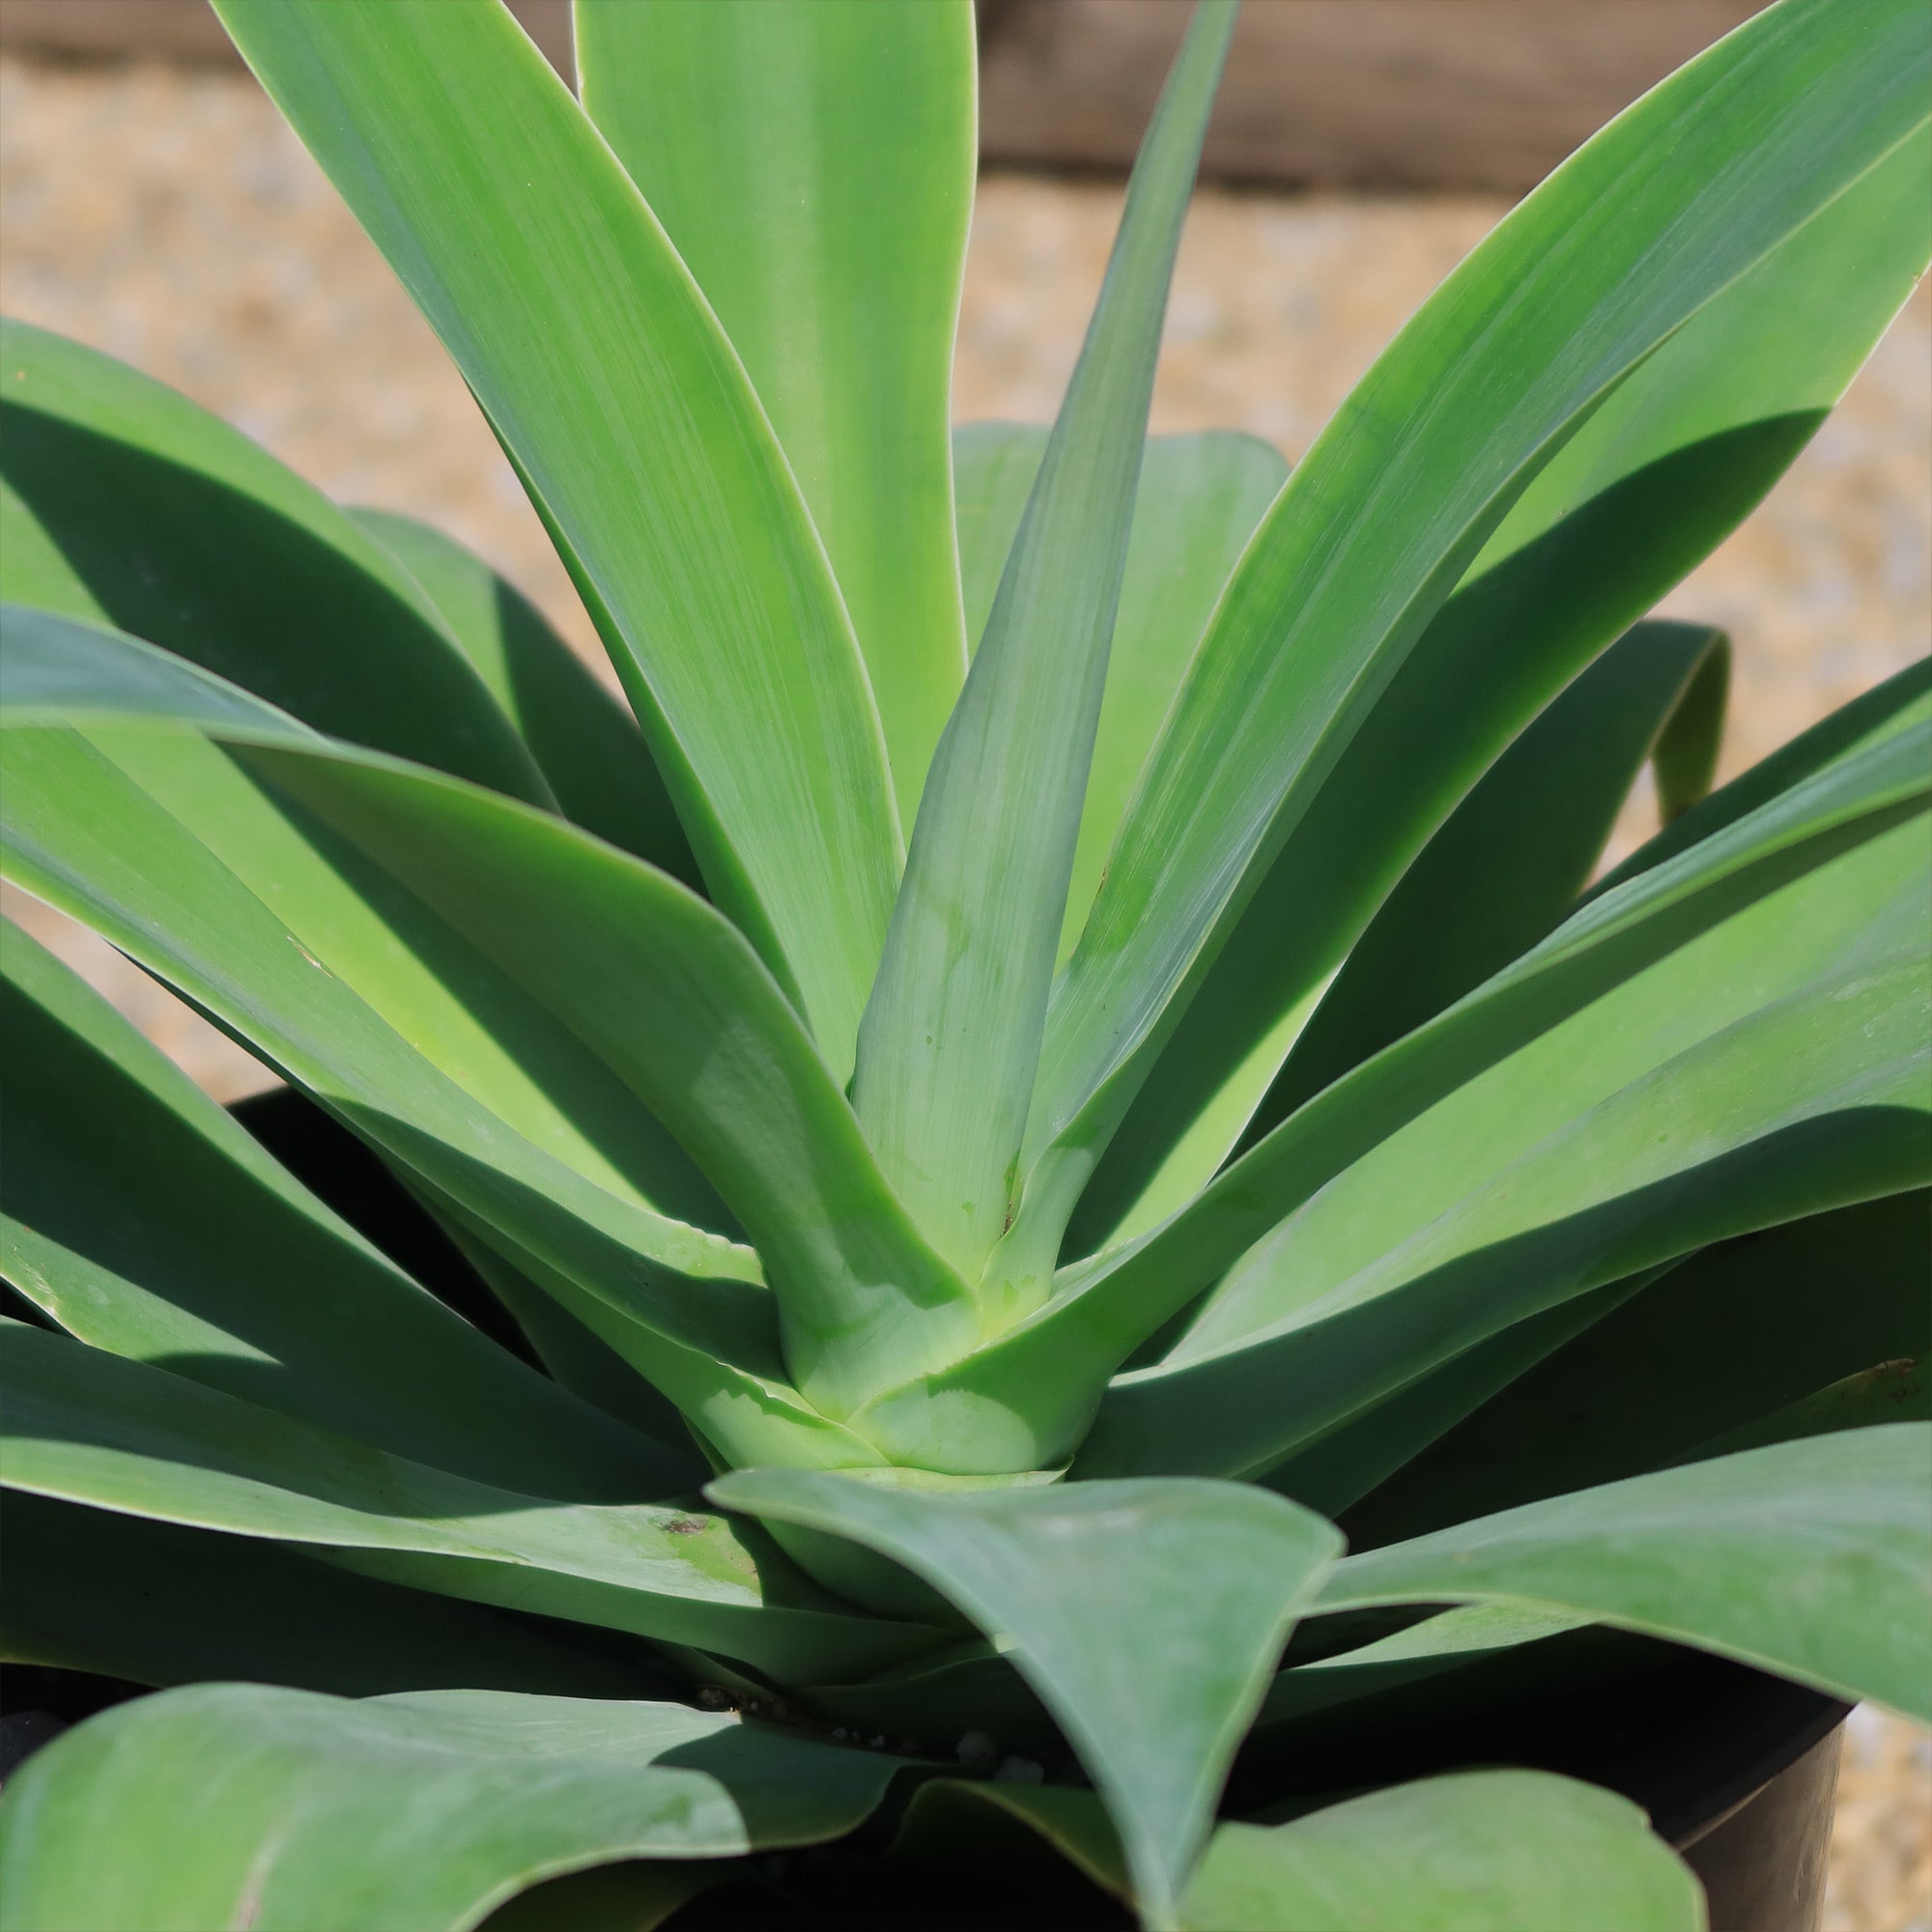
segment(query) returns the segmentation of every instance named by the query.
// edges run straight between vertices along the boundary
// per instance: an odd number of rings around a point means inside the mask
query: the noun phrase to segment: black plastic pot
[[[1842,1743],[1843,1707],[1833,1706],[1825,1734],[1771,1776],[1754,1793],[1677,1845],[1703,1883],[1709,1899],[1712,1932],[1818,1932],[1821,1922]]]

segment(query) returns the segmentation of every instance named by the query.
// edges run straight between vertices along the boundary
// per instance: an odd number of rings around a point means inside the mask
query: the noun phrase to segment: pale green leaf
[[[1823,0],[1786,0],[1685,67],[1588,143],[1506,218],[1409,323],[1304,458],[1250,548],[1178,699],[1110,860],[1107,882],[1053,1001],[1024,1165],[1026,1197],[1006,1266],[1023,1274],[1047,1265],[1094,1158],[1190,998],[1232,1012],[1205,980],[1218,952],[1358,735],[1375,719],[1436,612],[1492,537],[1538,475],[1653,355],[1925,126],[1932,21],[1910,0],[1847,11]],[[1740,426],[1723,392],[1711,432],[1747,425],[1779,394],[1803,410],[1837,392],[1923,262],[1922,160],[1889,191],[1908,197],[1909,222],[1875,250],[1858,322],[1813,368],[1755,398]],[[1573,668],[1628,623],[1751,503],[1803,438],[1770,429],[1782,453],[1735,467],[1733,508],[1693,526],[1674,509],[1652,540],[1669,556],[1632,606],[1624,579],[1604,587],[1615,611],[1563,612]],[[1517,625],[1481,626],[1485,657],[1454,668],[1456,678],[1487,684],[1512,665]],[[1782,306],[1756,300],[1747,314],[1778,324],[1758,345],[1775,364],[1790,338]],[[1662,437],[1639,460],[1682,446],[1676,407],[1635,432]],[[1244,1012],[1226,1048],[1241,1063],[1261,1028]],[[1282,914],[1317,935],[1332,928],[1293,896]],[[1545,664],[1522,720],[1565,679]],[[1529,543],[1511,552],[1523,573],[1546,559]],[[1311,961],[1304,991],[1334,966],[1333,952]],[[1269,1020],[1288,1015],[1301,992],[1275,999]],[[1664,540],[1670,526],[1693,530],[1689,547]],[[1378,779],[1390,765],[1379,757],[1359,768]],[[1457,727],[1425,711],[1431,734]]]
[[[742,359],[823,538],[876,694],[902,822],[910,827],[930,759],[966,670],[952,519],[949,411],[952,357],[976,166],[976,46],[969,0],[880,7],[867,0],[774,7],[765,0],[576,0],[576,51],[582,103],[659,218]]]
[[[853,1101],[887,1176],[938,1249],[972,1278],[1012,1219],[1014,1165],[1026,1123],[1103,693],[1169,279],[1235,13],[1230,0],[1202,0],[1136,164],[1117,242],[1085,342],[961,694],[933,761],[876,981],[861,1028]],[[987,1311],[995,1328],[1030,1311],[1025,1295],[998,1295]]]
[[[1924,1611],[1932,1582],[1932,1424],[1905,1423],[1813,1436],[1569,1493],[1350,1557],[1334,1570],[1321,1591],[1320,1607],[1336,1610],[1387,1604],[1500,1602],[1591,1618],[1716,1652],[1846,1698],[1871,1698],[1932,1721],[1932,1622]]]
[[[368,1932],[468,1932],[494,1907],[539,1880],[628,1857],[719,1860],[839,1836],[866,1819],[905,1761],[788,1736],[672,1704],[600,1702],[457,1690],[352,1701],[251,1686],[218,1685],[172,1691],[105,1713],[41,1753],[10,1791],[0,1834],[0,1917],[37,1932],[170,1932],[185,1926],[311,1932],[321,1924]]]
[[[606,143],[506,9],[402,0],[380,6],[286,6],[282,0],[220,0],[221,22],[436,328],[569,552],[615,642],[616,663],[711,892],[798,1002],[841,1080],[883,937],[899,864],[899,838],[879,723],[851,629],[808,511],[740,363],[686,268]]]

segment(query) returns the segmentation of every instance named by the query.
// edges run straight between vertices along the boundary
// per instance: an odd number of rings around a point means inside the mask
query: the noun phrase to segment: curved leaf
[[[1311,1275],[1298,1275],[1290,1237],[1272,1238],[1235,1278],[1247,1318],[1269,1306],[1273,1324],[1202,1342],[1202,1350],[1117,1380],[1082,1451],[1096,1472],[1183,1468],[1213,1473],[1261,1472],[1392,1391],[1515,1321],[1722,1237],[1932,1179],[1932,1124],[1925,1102],[1932,980],[1921,947],[1833,977],[1728,1027],[1583,1113],[1517,1160],[1497,1168],[1434,1222],[1404,1221],[1417,1231],[1340,1279],[1327,1274],[1320,1230],[1307,1230],[1318,1256]]]
[[[916,1571],[995,1638],[1066,1730],[1121,1831],[1136,1896],[1151,1926],[1170,1926],[1237,1742],[1258,1705],[1292,1623],[1342,1545],[1324,1520],[1256,1489],[1198,1482],[1094,1484],[935,1495],[904,1495],[851,1477],[772,1469],[732,1471],[707,1490],[720,1504],[851,1539]]]
[[[156,938],[195,929],[213,886],[162,920],[152,900],[216,858],[248,867],[257,904],[237,903],[210,965],[225,977],[237,971],[237,942],[271,901],[298,915],[305,895],[338,908],[334,923],[306,920],[299,956],[390,1013],[398,1010],[397,955],[385,930],[358,955],[352,950],[374,906],[440,939],[441,976],[420,975],[420,990],[469,1028],[468,1050],[504,1052],[500,1033],[521,1022],[523,1050],[558,1037],[579,1085],[608,1084],[669,1127],[764,1253],[795,1374],[812,1382],[828,1413],[919,1362],[956,1358],[978,1330],[968,1293],[898,1210],[820,1056],[748,944],[717,911],[670,880],[556,820],[438,777],[286,731],[266,717],[232,755],[163,730],[128,733],[111,753],[166,802],[157,835],[178,842],[191,822],[200,850],[158,857],[128,884],[149,906],[128,950],[154,963]],[[510,1236],[508,1258],[546,1285],[582,1267],[550,1248],[558,1227],[579,1247],[611,1213],[582,1206],[537,1245],[530,1231],[532,1178],[521,1154],[478,1196],[474,1165],[420,1139],[423,1117],[422,1068],[380,1048],[335,1032],[305,1054],[356,1080],[351,1122],[454,1201],[468,1221]],[[145,815],[124,790],[116,800],[113,852],[80,855],[81,802],[58,777],[65,740],[19,749],[14,732],[11,862],[43,895],[66,883],[97,924],[103,881],[126,870],[129,828]],[[69,679],[69,625],[31,613],[9,612],[5,698],[81,719],[106,700],[99,668]],[[628,1236],[650,1261],[705,1275],[746,1276],[744,1252],[662,1216],[632,1212]],[[777,1364],[758,1365],[756,1335],[773,1312],[715,1291],[684,1299],[683,1333],[711,1328],[708,1349],[772,1379]],[[316,1002],[311,988],[275,995],[258,974],[243,992],[196,996],[250,1037],[286,1052],[288,1019]],[[513,994],[495,1037],[482,1032],[448,981],[481,967],[483,987]],[[95,632],[94,645],[122,652],[144,680],[168,671],[168,660],[130,639]],[[589,1290],[606,1301],[636,1290],[608,1280],[612,1255]],[[692,1409],[656,1359],[641,1365],[679,1406]],[[340,1089],[305,1070],[297,1076],[330,1100]],[[700,1361],[691,1368],[715,1395],[716,1374]],[[842,1461],[878,1460],[854,1441]],[[180,956],[156,969],[181,980]]]
[[[1646,759],[1655,763],[1665,822],[1704,796],[1715,765],[1728,680],[1728,639],[1707,627],[1654,621],[1637,624],[1549,705],[1484,776],[1416,858],[1362,934],[1297,1037],[1268,1098],[1284,1114],[1509,965],[1559,924],[1586,887],[1631,786]]]
[[[1871,1698],[1932,1722],[1932,1622],[1924,1614],[1932,1575],[1931,1423],[1900,1423],[1789,1441],[1558,1496],[1345,1559],[1321,1586],[1319,1608],[1340,1610],[1377,1605],[1494,1602],[1578,1615],[1713,1651],[1849,1699]]]
[[[157,1686],[230,1678],[356,1696],[411,1690],[477,1688],[590,1696],[630,1696],[651,1687],[650,1672],[568,1644],[478,1605],[352,1574],[292,1548],[71,1504],[15,1491],[0,1501],[7,1554],[6,1585],[0,1604],[0,1657]]]
[[[0,1272],[61,1326],[93,1346],[148,1362],[463,1474],[545,1493],[610,1501],[670,1492],[680,1460],[538,1377],[415,1285],[267,1155],[253,1138],[99,997],[16,927],[0,925],[0,1078],[33,1131],[13,1138],[0,1172]]]
[[[1681,1264],[1513,1381],[1365,1503],[1350,1519],[1357,1542],[1382,1543],[1460,1520],[1661,1466],[1862,1370],[1932,1351],[1932,1198],[1922,1189],[1792,1222],[1712,1248]],[[1847,1257],[1856,1257],[1856,1293],[1843,1290]]]
[[[698,890],[701,884],[696,865],[644,740],[626,707],[604,688],[532,604],[478,556],[426,523],[389,511],[356,508],[348,515],[403,567],[428,599],[502,710],[513,721],[567,817]]]
[[[976,47],[968,0],[882,9],[866,0],[774,8],[759,0],[673,0],[641,8],[622,0],[577,0],[576,53],[582,102],[665,228],[744,362],[824,541],[876,693],[902,821],[910,827],[932,754],[966,670],[952,522],[949,408],[952,358],[976,167]]]
[[[412,0],[378,7],[286,7],[281,0],[220,0],[222,24],[437,329],[567,548],[619,643],[615,661],[712,893],[797,1001],[841,1081],[884,934],[899,864],[899,839],[878,717],[824,551],[743,369],[685,267],[613,155],[505,8]]]
[[[12,1788],[0,1830],[0,1915],[44,1932],[156,1932],[189,1924],[305,1932],[322,1923],[373,1932],[466,1932],[497,1904],[538,1880],[623,1858],[717,1860],[836,1837],[864,1821],[905,1761],[800,1739],[670,1704],[594,1702],[473,1690],[433,1691],[356,1702],[239,1684],[170,1690],[93,1719],[38,1755]],[[90,1852],[111,1838],[112,1859]]]
[[[657,1506],[556,1504],[437,1470],[162,1372],[11,1322],[0,1326],[0,1355],[6,1389],[4,1485],[12,1489],[192,1526],[336,1550],[344,1566],[389,1581],[739,1657],[783,1680],[839,1677],[899,1662],[943,1640],[937,1632],[850,1613],[792,1572],[777,1554],[751,1550],[722,1520]]]
[[[342,512],[255,443],[189,400],[109,356],[23,323],[5,321],[0,334],[0,598],[130,632],[252,692],[330,735],[415,760],[540,804],[552,796],[523,745],[408,574]]]
[[[1641,1809],[1609,1791],[1543,1772],[1481,1769],[1434,1777],[1353,1798],[1273,1828],[1226,1821],[1216,1829],[1186,1893],[1178,1922],[1185,1932],[1704,1932],[1703,1895],[1695,1877],[1648,1828]],[[1120,1854],[1099,1805],[1077,1790],[940,1781],[920,1788],[909,1812],[907,1833],[952,1824],[962,1805],[996,1809],[1023,1822],[1101,1885],[1125,1890]]]
[[[861,1026],[852,1099],[887,1176],[937,1248],[973,1279],[1012,1218],[1014,1165],[1026,1124],[1104,687],[1170,275],[1235,13],[1231,0],[1202,0],[1136,162],[1108,272],[970,670],[934,757],[878,973]],[[1044,1298],[1044,1279],[989,1304],[988,1325],[1003,1327]]]
[[[1932,24],[1907,0],[1848,14],[1824,0],[1793,0],[1757,17],[1662,84],[1582,148],[1509,215],[1401,333],[1299,465],[1237,572],[1152,755],[1082,940],[1054,996],[1026,1154],[1027,1193],[1007,1264],[1019,1272],[1049,1264],[1094,1158],[1223,944],[1359,732],[1378,717],[1429,623],[1471,566],[1537,475],[1647,357],[1923,128]],[[1676,559],[1628,607],[1564,641],[1578,663],[1627,624],[1759,495],[1802,436],[1770,462],[1743,466],[1743,498],[1684,549],[1658,537]],[[1923,259],[1922,163],[1890,189],[1914,197],[1909,226],[1877,252],[1877,277],[1900,300]],[[1889,313],[1861,313],[1840,385]],[[1246,1016],[1231,1039],[1241,1056],[1263,1029]],[[1456,677],[1488,680],[1495,670],[1463,662]],[[1310,908],[1288,900],[1287,915],[1307,925]],[[1675,407],[1662,450],[1679,446]],[[1313,961],[1312,985],[1335,963]]]
[[[1892,925],[1923,914],[1922,832],[1912,825],[1932,790],[1932,722],[1878,736],[1695,846],[1590,902],[1537,949],[1455,1007],[1324,1092],[1226,1170],[1198,1199],[1147,1236],[1061,1274],[1055,1297],[1038,1315],[949,1370],[875,1401],[863,1421],[871,1439],[890,1444],[938,1402],[976,1411],[989,1468],[1051,1463],[1077,1444],[1107,1376],[1148,1336],[1331,1182],[1362,1211],[1351,1219],[1360,1264],[1386,1254],[1395,1210],[1416,1231],[1455,1203],[1459,1186],[1476,1203],[1511,1155],[1695,1041],[1845,958],[1845,937],[1864,925],[1882,952]],[[1257,1409],[1214,1410],[1187,1399],[1171,1407],[1174,1424],[1289,1423],[1293,1413],[1273,1395]],[[1399,1141],[1407,1156],[1425,1142],[1434,1151],[1419,1169],[1403,1159],[1395,1191],[1385,1181]],[[1859,1183],[1855,1199],[1913,1184],[1910,1173]],[[1530,1313],[1495,1307],[1499,1326]]]

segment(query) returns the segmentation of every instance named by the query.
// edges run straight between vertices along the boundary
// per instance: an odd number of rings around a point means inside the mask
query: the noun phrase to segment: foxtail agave
[[[441,336],[551,531],[630,698],[622,709],[488,565],[410,519],[336,508],[219,420],[106,356],[22,326],[4,338],[6,870],[178,991],[286,1083],[230,1116],[21,933],[6,952],[7,1655],[151,1686],[42,1750],[8,1793],[0,1893],[10,1927],[653,1925],[722,1881],[865,1903],[959,1861],[1012,1875],[999,1922],[1023,1922],[1044,1843],[1155,1926],[1696,1926],[1697,1884],[1625,1798],[1537,1766],[1417,1775],[1396,1740],[1426,1716],[1621,1683],[1696,1652],[1927,1715],[1929,1520],[1926,1332],[1929,678],[1906,673],[1713,793],[1726,640],[1646,613],[1767,492],[1842,390],[1926,265],[1932,16],[1920,0],[1781,0],[1630,108],[1512,212],[1406,327],[1294,469],[1242,436],[1145,437],[1167,285],[1233,13],[1204,0],[1140,154],[1087,342],[1053,428],[949,425],[949,368],[975,164],[974,25],[965,0],[578,0],[575,97],[495,0],[214,0],[227,30]],[[1593,884],[1608,826],[1647,762],[1665,827]]]

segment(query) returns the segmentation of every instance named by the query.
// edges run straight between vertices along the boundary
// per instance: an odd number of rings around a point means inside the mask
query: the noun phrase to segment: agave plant
[[[1899,676],[1715,793],[1725,639],[1645,612],[1761,498],[1844,387],[1926,265],[1932,16],[1918,0],[1782,0],[1638,101],[1519,205],[1399,334],[1294,470],[1242,436],[1145,437],[1166,289],[1233,13],[1204,0],[1143,146],[1085,348],[1053,428],[949,425],[949,368],[975,164],[974,27],[966,0],[578,0],[575,97],[496,0],[215,0],[237,44],[440,332],[553,535],[631,700],[628,713],[489,565],[408,518],[339,509],[198,407],[98,353],[22,326],[4,338],[6,870],[107,939],[253,1053],[284,1085],[231,1116],[21,932],[6,951],[6,1655],[146,1687],[49,1745],[11,1783],[0,1897],[14,1928],[650,1926],[721,1881],[773,1911],[979,1889],[1012,1925],[1055,1892],[1047,1847],[1154,1926],[1698,1926],[1698,1884],[1626,1798],[1547,1769],[1406,1751],[1416,1721],[1609,1695],[1702,1654],[1931,1716],[1932,1428],[1908,1362],[1925,1349],[1932,677]],[[1592,885],[1610,824],[1647,763],[1664,829]]]

